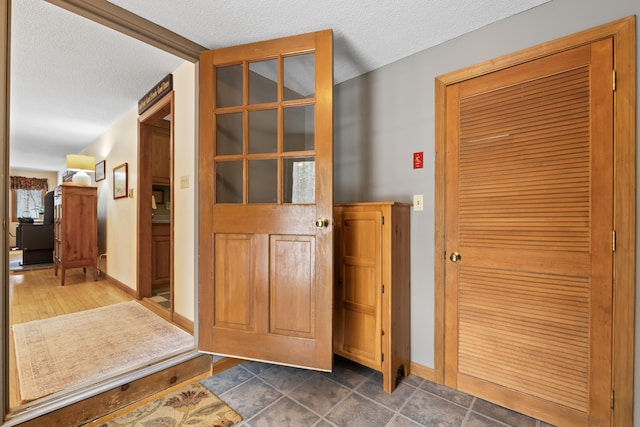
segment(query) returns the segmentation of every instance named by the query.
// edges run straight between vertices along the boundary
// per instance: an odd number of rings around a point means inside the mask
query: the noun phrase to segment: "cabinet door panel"
[[[152,240],[153,244],[152,253],[153,251],[153,275],[152,284],[155,285],[169,284],[170,280],[171,265],[170,260],[170,240],[169,236],[154,236]]]
[[[337,205],[333,212],[336,219],[334,313],[334,353],[379,371],[383,374],[383,389],[390,394],[395,388],[398,375],[409,375],[410,359],[410,266],[409,242],[410,205],[393,202],[357,203]]]
[[[335,335],[343,340],[337,343],[336,351],[360,363],[378,370],[381,370],[381,290],[382,282],[381,259],[381,237],[382,215],[379,210],[364,212],[344,212],[342,218],[339,261],[342,274],[342,287],[338,290],[336,310],[342,311],[337,315],[343,320],[338,326],[341,330]]]
[[[170,184],[171,168],[170,164],[171,158],[170,128],[158,126],[154,126],[152,129],[152,160],[151,164],[152,168],[152,181],[156,184]]]

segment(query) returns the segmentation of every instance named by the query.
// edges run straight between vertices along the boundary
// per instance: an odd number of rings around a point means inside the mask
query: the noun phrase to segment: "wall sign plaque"
[[[139,115],[141,114],[159,100],[167,93],[171,91],[173,86],[172,74],[168,74],[141,98],[138,102],[138,111]]]

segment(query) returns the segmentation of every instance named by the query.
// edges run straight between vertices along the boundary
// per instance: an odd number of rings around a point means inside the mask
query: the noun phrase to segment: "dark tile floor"
[[[201,382],[242,416],[244,420],[237,426],[246,427],[275,426],[310,426],[417,427],[421,426],[456,427],[553,427],[545,423],[495,405],[473,396],[428,381],[416,376],[405,377],[391,395],[382,391],[382,374],[342,358],[336,358],[332,374],[255,362],[245,362]]]
[[[170,291],[169,287],[163,287],[159,288],[152,288],[152,295],[149,299],[165,308],[170,308]]]

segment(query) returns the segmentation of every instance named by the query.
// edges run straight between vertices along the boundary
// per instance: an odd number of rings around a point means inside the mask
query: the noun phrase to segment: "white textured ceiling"
[[[165,75],[175,70],[183,61],[177,58],[40,0],[12,0],[11,119],[11,166],[19,169],[58,170],[63,167],[65,154],[79,152],[135,106],[140,97]],[[334,30],[334,75],[336,84],[491,23],[544,3],[549,0],[199,0],[110,0],[115,4],[158,24],[208,48],[217,48],[330,28]]]

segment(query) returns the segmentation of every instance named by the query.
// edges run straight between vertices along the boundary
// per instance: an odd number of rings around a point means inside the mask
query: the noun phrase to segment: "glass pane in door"
[[[216,68],[216,108],[240,106],[243,104],[243,67],[241,63],[236,65],[226,66]]]
[[[300,55],[284,57],[284,100],[292,100],[308,98],[313,98],[315,95],[315,55],[312,53]]]
[[[230,114],[220,114],[216,116],[216,155],[226,155],[243,154],[243,113],[232,113]]]
[[[307,106],[293,107],[284,109],[284,145],[283,149],[285,152],[314,150],[315,145],[314,122],[314,105],[305,105]]]
[[[313,156],[308,157],[288,158],[283,159],[283,202],[295,204],[308,204],[315,203],[315,160]]]
[[[273,103],[277,101],[277,90],[278,76],[277,59],[253,62],[249,63],[249,104]]]
[[[277,152],[277,136],[278,116],[276,108],[267,110],[251,111],[249,114],[249,154],[264,153],[273,153]]]
[[[253,160],[249,162],[249,203],[277,203],[277,171],[278,163],[277,159],[269,159],[265,160]]]
[[[216,162],[216,203],[234,203],[238,204],[243,202],[243,161],[229,161],[227,162]]]

